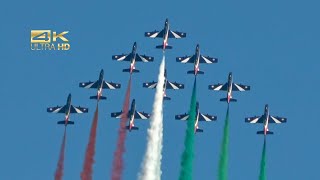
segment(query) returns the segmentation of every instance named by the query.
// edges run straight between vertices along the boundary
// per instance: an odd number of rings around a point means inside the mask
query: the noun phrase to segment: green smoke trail
[[[260,168],[259,180],[266,180],[266,138],[265,136],[264,141],[262,155],[261,157]]]
[[[222,144],[221,147],[219,164],[218,177],[219,180],[227,180],[228,178],[228,153],[229,135],[229,104],[228,107],[226,115],[224,128]]]
[[[187,121],[187,126],[185,138],[184,143],[185,147],[184,151],[182,155],[181,164],[181,168],[180,173],[179,180],[192,180],[192,166],[194,154],[194,129],[196,114],[196,79],[195,77],[193,88],[189,113],[189,117]]]

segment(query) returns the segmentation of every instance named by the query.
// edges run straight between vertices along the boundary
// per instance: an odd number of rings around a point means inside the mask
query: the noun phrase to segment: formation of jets
[[[204,74],[204,72],[200,70],[199,63],[209,64],[218,63],[218,58],[202,55],[200,52],[200,47],[197,43],[194,55],[185,56],[176,58],[176,61],[182,63],[194,63],[194,69],[187,72],[187,74],[193,74],[196,78],[198,74]],[[100,99],[105,101],[108,97],[102,95],[102,89],[117,89],[121,88],[121,84],[112,82],[108,82],[104,80],[104,72],[102,68],[100,72],[98,80],[96,81],[83,82],[79,83],[79,87],[88,89],[90,88],[98,90],[95,96],[90,96],[90,99],[96,99],[98,103]],[[140,72],[135,66],[135,62],[153,62],[155,57],[137,54],[137,43],[134,42],[131,53],[117,55],[113,55],[111,59],[118,61],[126,61],[130,62],[130,67],[126,69],[123,69],[123,72],[129,72],[130,76],[134,73]],[[171,30],[170,28],[168,19],[166,19],[163,29],[159,31],[145,32],[145,36],[151,38],[162,38],[162,44],[155,47],[164,51],[167,49],[173,49],[168,43],[168,38],[174,38],[178,39],[186,37],[186,33]],[[225,102],[229,105],[230,102],[234,102],[238,101],[232,96],[232,91],[249,91],[251,86],[234,83],[231,71],[228,76],[228,81],[223,84],[215,84],[207,86],[209,90],[218,91],[226,91],[228,95],[224,98],[219,99]],[[71,104],[71,94],[69,94],[66,105],[47,108],[47,112],[54,113],[65,113],[65,119],[56,123],[66,125],[70,124],[74,124],[74,122],[70,120],[70,113],[87,113],[89,108],[80,107],[76,107]],[[268,123],[285,123],[288,119],[270,115],[268,105],[266,105],[264,114],[260,116],[245,118],[245,122],[254,124],[255,123],[264,123],[264,131],[259,131],[256,133],[266,135],[274,133],[268,130]],[[120,112],[111,113],[111,117],[120,118],[125,116],[129,119],[129,123],[126,128],[130,131],[140,129],[134,125],[134,119],[149,119],[151,115],[147,113],[136,111],[136,102],[133,98],[131,105],[131,107],[127,114]],[[195,110],[196,114],[194,128],[194,133],[203,132],[203,129],[199,129],[199,121],[216,121],[218,117],[207,114],[203,114],[199,112],[199,104],[197,101]],[[171,100],[171,98],[167,96],[166,91],[168,89],[179,90],[184,88],[184,84],[174,82],[170,82],[167,78],[167,70],[165,70],[165,78],[163,88],[163,96],[164,100]],[[143,87],[146,88],[153,89],[157,87],[158,82],[153,81],[149,82],[143,83]],[[181,115],[176,115],[174,119],[181,120],[188,120],[190,115],[186,113]]]

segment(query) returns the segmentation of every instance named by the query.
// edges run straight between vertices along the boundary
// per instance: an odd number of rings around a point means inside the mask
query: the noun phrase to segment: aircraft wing
[[[145,33],[145,37],[156,38],[163,38],[164,34],[164,30],[160,30],[162,31],[157,31],[147,32]]]
[[[151,115],[152,114],[147,114],[149,113],[135,111],[135,118],[138,119],[149,119]]]
[[[112,56],[113,61],[114,60],[121,61],[130,61],[132,56],[131,52],[130,54],[115,55]]]
[[[111,117],[116,118],[121,118],[123,113],[122,111],[120,112],[115,112],[111,113]]]
[[[148,62],[152,62],[154,59],[154,57],[143,55],[136,54],[136,61]]]
[[[219,83],[219,84],[210,85],[208,86],[209,90],[222,91],[227,91],[228,87],[228,83],[222,84]]]
[[[197,120],[202,121],[213,121],[217,120],[217,116],[213,116],[208,114],[204,114],[200,113],[199,115],[199,119]]]
[[[172,89],[176,90],[180,89],[184,89],[184,84],[182,84],[175,82],[166,81],[166,89]]]
[[[233,91],[246,91],[250,90],[250,86],[239,84],[233,83],[232,90]]]
[[[66,105],[62,106],[51,107],[47,108],[47,112],[54,113],[65,113],[67,110],[68,109]]]
[[[79,87],[88,88],[98,88],[98,81],[93,82],[89,81],[90,82],[83,82],[79,83]]]
[[[186,33],[182,32],[174,31],[169,30],[168,37],[169,38],[178,38],[176,39],[185,38],[186,37]]]
[[[103,87],[101,88],[106,89],[120,89],[121,88],[121,84],[117,83],[110,82],[104,81],[103,83]]]
[[[286,123],[287,122],[287,118],[279,117],[277,116],[273,116],[269,115],[269,123]]]
[[[79,107],[76,107],[72,105],[71,104],[70,113],[88,113],[88,108],[77,106]]]
[[[257,116],[245,118],[245,122],[254,124],[257,123],[264,123],[265,117],[264,119],[264,115],[262,116]]]
[[[207,56],[200,55],[200,58],[199,63],[204,63],[208,64],[217,63],[218,61],[218,59],[216,58],[214,58]]]
[[[176,115],[175,118],[177,120],[184,120],[182,121],[188,120],[189,116],[189,114],[188,114],[184,113],[186,114]]]
[[[153,82],[155,81],[151,82],[143,83],[143,87],[152,89],[155,88],[156,88],[157,84],[157,82]]]
[[[177,62],[186,63],[194,63],[196,58],[195,59],[195,55],[193,55],[191,56],[177,57],[176,60]]]

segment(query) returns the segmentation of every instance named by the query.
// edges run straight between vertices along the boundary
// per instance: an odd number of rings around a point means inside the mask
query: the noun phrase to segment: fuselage
[[[98,102],[101,96],[102,96],[102,92],[104,79],[104,71],[103,68],[100,72],[98,81],[97,96],[97,97]]]
[[[132,53],[132,57],[130,63],[131,61],[130,66],[130,74],[132,74],[132,72],[135,68],[136,56],[137,44],[138,43],[134,42],[134,46],[133,44],[131,55]]]
[[[232,73],[230,72],[228,76],[228,83],[227,98],[227,102],[230,103],[230,99],[232,98],[232,88],[233,82]]]
[[[165,50],[167,45],[168,45],[168,41],[169,29],[169,24],[168,19],[166,19],[164,27],[164,31],[163,42],[163,50]]]
[[[196,58],[194,64],[194,72],[196,76],[199,70],[200,70],[199,66],[200,60],[200,49],[199,44],[197,44],[195,52],[195,56]]]
[[[67,99],[66,106],[68,109],[65,113],[65,125],[67,125],[69,119],[71,107],[71,94],[69,94]]]
[[[265,105],[264,118],[265,116],[264,125],[264,135],[266,135],[268,130],[269,116],[269,110],[268,105]]]
[[[133,129],[131,128],[135,126],[134,125],[135,111],[136,111],[135,108],[136,108],[135,103],[135,99],[133,99],[131,105],[131,107],[128,113],[129,113],[128,116],[130,118],[129,123],[129,130]]]

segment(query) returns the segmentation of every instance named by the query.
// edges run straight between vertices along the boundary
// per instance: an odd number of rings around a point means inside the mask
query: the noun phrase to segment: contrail
[[[229,104],[228,107],[226,115],[224,127],[223,138],[221,146],[220,158],[219,162],[218,179],[221,180],[227,180],[228,178],[228,153],[229,135]]]
[[[95,112],[91,127],[90,133],[89,140],[86,151],[85,155],[85,159],[82,172],[81,173],[81,179],[84,180],[90,180],[92,179],[93,169],[93,165],[95,161],[94,158],[95,153],[96,135],[98,120],[98,103],[97,103]]]
[[[64,135],[62,141],[60,152],[58,164],[57,163],[57,168],[55,174],[55,180],[62,180],[64,168],[64,156],[65,152],[66,136],[66,127],[65,125]]]
[[[125,96],[125,98],[122,110],[123,114],[121,117],[119,130],[118,131],[118,138],[116,151],[114,153],[113,165],[112,169],[111,178],[113,180],[121,180],[122,176],[123,168],[123,155],[125,151],[125,143],[126,135],[127,131],[126,130],[127,116],[129,108],[129,104],[131,87],[131,74],[130,77],[127,88]]]
[[[192,180],[192,171],[193,167],[192,166],[194,155],[194,130],[195,126],[196,110],[196,77],[194,81],[192,96],[191,99],[189,114],[189,117],[187,121],[187,128],[184,143],[185,147],[184,151],[182,155],[181,164],[181,168],[180,173],[179,180]]]
[[[141,171],[138,177],[141,180],[161,180],[161,161],[162,157],[161,153],[162,153],[163,129],[163,89],[164,83],[165,77],[164,79],[165,63],[165,55],[163,55],[162,61],[160,65],[158,79],[155,96],[154,98],[153,109],[150,122],[150,126],[148,130],[147,141],[147,146],[143,161],[141,165]]]
[[[264,180],[268,179],[266,177],[266,137],[264,137],[264,141],[262,155],[261,157],[260,168],[259,180]]]

